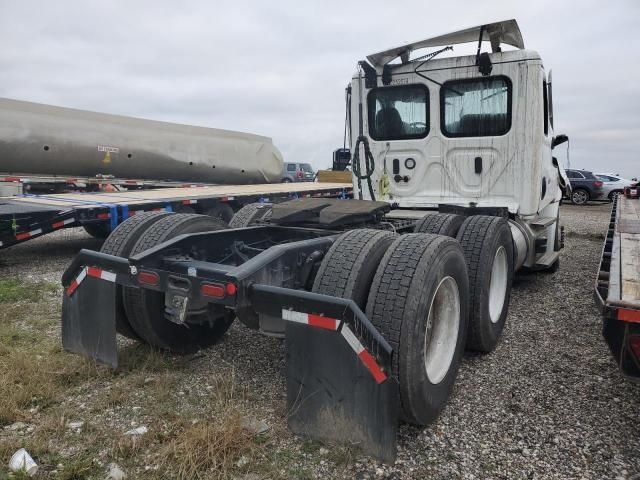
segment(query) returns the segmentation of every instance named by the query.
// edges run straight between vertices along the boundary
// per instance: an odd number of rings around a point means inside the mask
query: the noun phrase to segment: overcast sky
[[[640,1],[565,1],[531,0],[524,2],[494,0],[472,1],[369,1],[365,2],[295,1],[250,2],[240,1],[64,1],[0,0],[0,96],[84,109],[256,133],[272,137],[288,161],[309,161],[317,167],[329,166],[332,150],[342,144],[344,115],[343,93],[357,62],[367,54],[400,44],[474,25],[516,17],[527,48],[540,52],[547,70],[553,70],[556,133],[567,133],[571,139],[571,166],[640,177],[640,68],[637,31],[640,14]]]

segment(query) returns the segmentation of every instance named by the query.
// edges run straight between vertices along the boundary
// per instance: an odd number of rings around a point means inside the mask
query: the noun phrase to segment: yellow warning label
[[[111,158],[109,150],[108,152],[107,150],[102,161],[103,164],[108,165],[111,163]]]

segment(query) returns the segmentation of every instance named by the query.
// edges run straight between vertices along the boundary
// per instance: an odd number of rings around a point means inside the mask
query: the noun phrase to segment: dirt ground
[[[558,478],[640,478],[640,386],[622,379],[600,334],[601,321],[591,296],[610,208],[609,204],[594,204],[583,207],[563,206],[562,213],[567,235],[560,271],[552,274],[520,274],[516,276],[505,334],[496,351],[488,355],[466,354],[450,403],[434,425],[422,429],[401,425],[397,463],[385,466],[344,446],[324,445],[294,437],[286,427],[285,391],[283,349],[279,340],[258,335],[236,322],[222,342],[207,351],[180,357],[156,352],[130,341],[120,341],[120,368],[115,372],[61,350],[59,321],[62,293],[58,278],[79,248],[97,249],[101,245],[78,228],[60,232],[0,251],[0,479],[7,478],[9,457],[24,446],[40,466],[36,479],[104,479],[115,464],[131,479],[190,478],[280,479],[341,478],[463,479]],[[147,427],[144,435],[126,434],[133,429]]]

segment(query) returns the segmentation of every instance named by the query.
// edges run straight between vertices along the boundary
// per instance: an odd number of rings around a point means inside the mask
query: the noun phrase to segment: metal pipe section
[[[528,243],[526,233],[522,230],[522,226],[515,222],[509,221],[514,247],[514,272],[520,269],[526,260],[528,252]]]
[[[281,181],[283,166],[282,155],[269,138],[246,133],[176,124],[66,108],[0,98],[0,172],[9,173],[79,176],[111,175],[122,178],[184,181],[229,184],[271,183]]]

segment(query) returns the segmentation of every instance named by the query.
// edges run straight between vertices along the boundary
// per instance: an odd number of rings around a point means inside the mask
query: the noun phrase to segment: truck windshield
[[[369,94],[367,99],[369,131],[370,137],[375,140],[396,140],[417,139],[426,137],[429,130],[429,123],[428,114],[429,110],[428,101],[429,96],[427,88],[422,85],[408,85],[395,87],[375,88]]]

